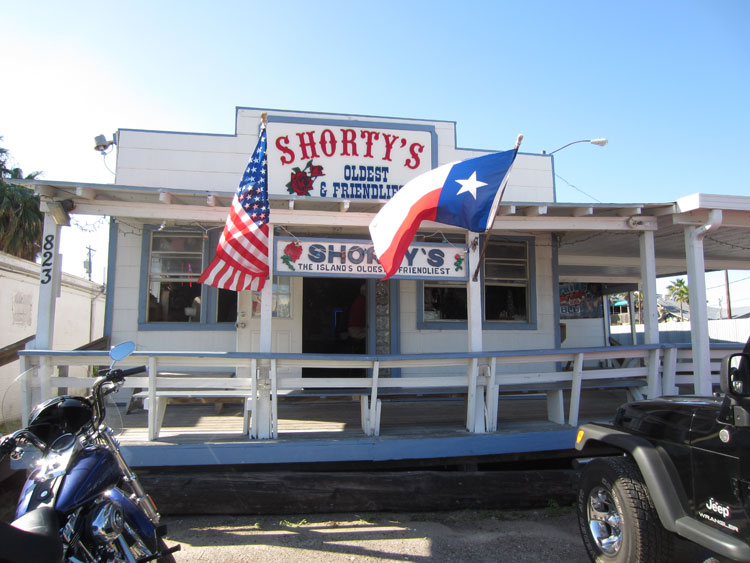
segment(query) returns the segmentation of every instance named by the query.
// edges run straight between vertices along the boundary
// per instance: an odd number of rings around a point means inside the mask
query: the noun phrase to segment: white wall
[[[709,339],[713,342],[746,343],[750,337],[750,319],[726,319],[722,320],[708,320]],[[659,323],[660,343],[691,343],[691,326],[689,322],[667,322]],[[631,325],[613,325],[610,330],[612,334],[625,344],[631,344]],[[638,343],[643,343],[643,337],[644,329],[642,324],[636,324]]]
[[[238,108],[236,116],[236,134],[202,134],[120,129],[117,138],[117,155],[116,184],[123,185],[209,191],[219,193],[233,193],[257,141],[261,110]],[[520,202],[554,202],[554,184],[552,172],[552,158],[548,155],[519,154],[510,177],[504,200]],[[477,150],[456,148],[455,122],[399,119],[383,117],[361,118],[368,122],[399,123],[434,126],[437,135],[438,165],[485,154],[494,150]],[[291,117],[339,120],[349,117],[333,114],[269,111]],[[515,141],[514,137],[497,151],[511,149]]]
[[[35,334],[38,311],[40,265],[0,252],[0,309],[3,313],[0,323],[0,347],[7,346]],[[105,302],[104,287],[100,285],[66,274],[62,274],[61,296],[57,298],[53,349],[75,349],[101,337],[103,333]],[[18,384],[12,384],[19,374],[19,361],[0,367],[0,395],[6,412],[0,413],[10,419],[20,417],[20,388]],[[71,368],[70,375],[76,375],[75,370],[84,368]]]

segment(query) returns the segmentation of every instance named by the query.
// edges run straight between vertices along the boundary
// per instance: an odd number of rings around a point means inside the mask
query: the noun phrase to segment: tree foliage
[[[41,248],[43,219],[39,204],[39,196],[29,189],[11,182],[15,179],[34,179],[41,173],[35,172],[24,176],[22,169],[11,165],[10,156],[7,149],[0,147],[0,250],[27,260],[34,260]]]
[[[676,278],[667,288],[667,296],[676,302],[680,304],[680,314],[681,320],[684,320],[683,307],[685,303],[689,303],[689,289],[686,281],[682,278]]]

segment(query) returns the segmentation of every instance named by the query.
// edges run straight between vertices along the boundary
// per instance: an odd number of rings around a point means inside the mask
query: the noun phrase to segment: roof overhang
[[[686,274],[685,231],[687,227],[704,226],[709,222],[711,211],[720,210],[721,224],[703,238],[705,270],[750,269],[750,197],[695,194],[671,203],[629,204],[532,203],[505,202],[499,207],[492,231],[506,233],[547,234],[558,255],[558,273],[560,281],[584,281],[618,283],[638,282],[641,276],[640,233],[653,231],[657,277]],[[98,184],[36,180],[13,180],[35,190],[40,195],[44,211],[47,201],[73,200],[75,206],[74,213],[136,219],[149,223],[166,221],[171,224],[223,224],[234,193],[105,184]],[[367,226],[386,200],[344,200],[329,198],[308,198],[289,195],[270,198],[273,224],[310,233],[330,231],[333,226],[337,234],[348,233],[354,236],[368,236]],[[422,225],[422,232],[456,233],[462,230],[440,224],[427,222]]]

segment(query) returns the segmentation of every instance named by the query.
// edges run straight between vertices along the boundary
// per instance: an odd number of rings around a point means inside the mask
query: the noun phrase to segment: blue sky
[[[557,201],[602,202],[667,202],[695,192],[750,195],[745,157],[750,120],[748,109],[750,45],[750,1],[514,2],[492,1],[270,2],[217,2],[13,2],[4,6],[0,47],[5,55],[0,124],[3,145],[26,171],[42,170],[46,179],[92,182],[114,181],[93,147],[93,136],[126,127],[232,134],[235,106],[261,107],[455,121],[459,147],[503,150],[511,147],[518,133],[524,133],[523,152],[548,152],[574,140],[606,136],[609,146],[575,145],[556,155]]]

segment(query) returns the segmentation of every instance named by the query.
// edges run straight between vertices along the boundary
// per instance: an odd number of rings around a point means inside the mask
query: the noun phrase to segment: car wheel
[[[592,461],[586,465],[581,476],[577,500],[577,508],[580,531],[587,551],[592,561],[617,563],[634,562],[662,562],[671,560],[673,548],[673,536],[662,526],[650,495],[637,465],[630,458],[624,457],[600,458]]]

